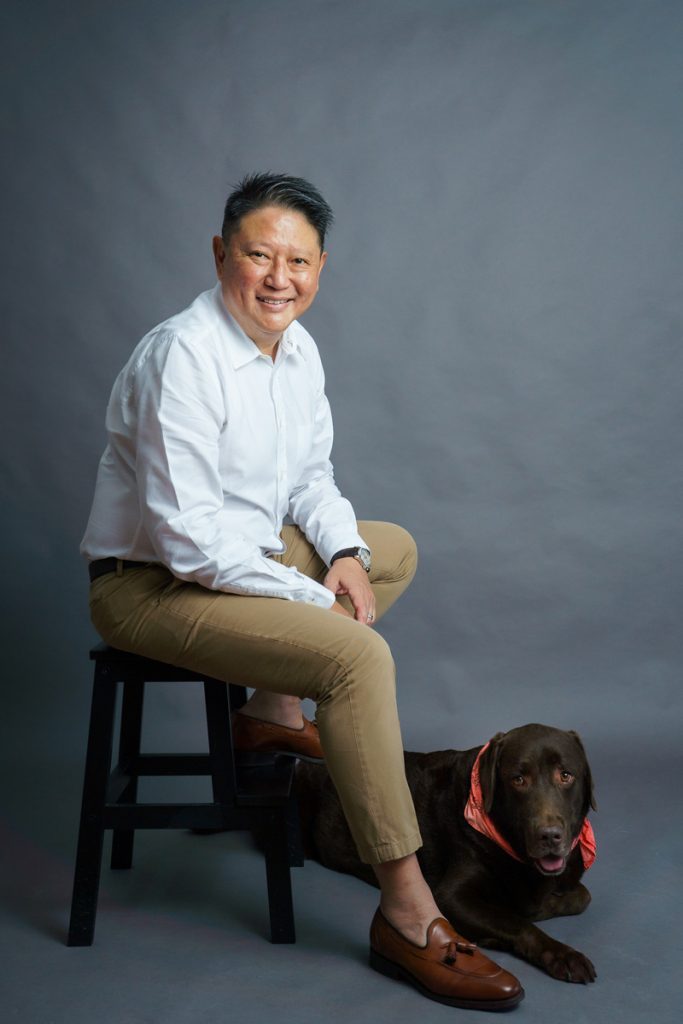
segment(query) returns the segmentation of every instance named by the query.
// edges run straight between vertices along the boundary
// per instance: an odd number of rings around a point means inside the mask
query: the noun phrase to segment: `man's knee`
[[[315,699],[319,702],[351,694],[363,701],[366,691],[375,697],[382,699],[388,696],[394,699],[396,686],[394,660],[389,646],[382,636],[369,627],[359,627],[362,633],[361,637],[356,636],[353,644],[338,652],[335,661],[336,670],[325,680],[321,680],[322,690]]]
[[[355,703],[366,709],[366,713],[374,713],[371,709],[381,709],[388,701],[395,702],[396,690],[396,674],[394,661],[389,645],[380,634],[369,630],[369,635],[364,643],[362,652],[356,661],[343,684]]]
[[[362,535],[367,535],[371,546],[373,565],[370,578],[372,583],[390,583],[394,581],[402,583],[404,588],[410,583],[416,571],[418,557],[416,544],[411,534],[404,528],[394,523],[383,522],[359,523]]]
[[[410,533],[404,528],[396,524],[387,524],[391,529],[391,535],[392,543],[397,554],[397,568],[401,577],[411,581],[414,575],[417,567],[418,554],[416,542]]]
[[[395,676],[395,667],[392,653],[388,643],[381,635],[369,627],[363,627],[368,629],[369,634],[364,640],[362,653],[355,674],[366,676],[386,677],[393,680]]]

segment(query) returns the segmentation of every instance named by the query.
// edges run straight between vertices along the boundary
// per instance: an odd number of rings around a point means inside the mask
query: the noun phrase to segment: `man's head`
[[[317,293],[319,277],[327,257],[323,249],[325,232],[331,221],[332,211],[316,190],[302,179],[279,175],[249,175],[227,200],[222,235],[213,238],[213,253],[224,306],[245,333],[264,354],[274,357],[283,332],[308,309]]]
[[[221,235],[226,246],[233,232],[239,229],[243,216],[264,207],[275,206],[296,211],[303,215],[318,235],[320,251],[324,250],[325,238],[333,220],[332,210],[315,187],[302,178],[268,172],[246,175],[228,197],[225,206]]]

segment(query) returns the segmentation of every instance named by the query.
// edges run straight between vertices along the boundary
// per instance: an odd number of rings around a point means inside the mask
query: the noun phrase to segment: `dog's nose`
[[[552,846],[558,846],[562,840],[562,830],[556,826],[548,826],[540,829],[538,835],[540,840]]]

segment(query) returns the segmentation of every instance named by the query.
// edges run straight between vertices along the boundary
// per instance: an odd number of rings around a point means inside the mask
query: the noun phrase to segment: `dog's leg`
[[[473,890],[471,876],[464,888],[445,878],[435,891],[435,898],[442,911],[458,931],[471,940],[489,948],[507,950],[539,967],[558,980],[585,984],[596,979],[595,967],[584,954],[552,938],[539,928],[508,908],[493,905],[477,898]]]
[[[546,920],[553,917],[577,915],[583,912],[588,906],[591,901],[591,894],[583,884],[579,884],[574,888],[567,891],[559,891],[550,893],[543,901],[538,911],[534,916],[535,921]]]

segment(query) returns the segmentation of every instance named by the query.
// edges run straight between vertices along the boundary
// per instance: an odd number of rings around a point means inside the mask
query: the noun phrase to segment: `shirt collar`
[[[219,312],[220,320],[232,365],[235,369],[239,369],[258,358],[261,354],[257,345],[248,337],[234,318],[226,309],[222,299],[220,283],[215,286],[213,294],[215,303]],[[291,324],[283,334],[280,344],[280,349],[285,357],[299,349],[299,345]]]

